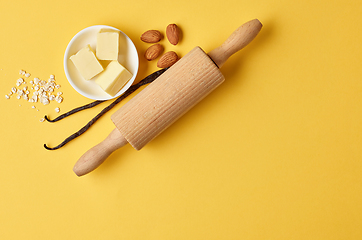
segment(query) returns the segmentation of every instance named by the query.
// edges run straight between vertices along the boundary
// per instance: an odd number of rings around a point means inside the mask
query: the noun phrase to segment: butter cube
[[[80,73],[84,79],[89,80],[104,70],[102,66],[99,62],[89,44],[87,46],[78,51],[76,54],[71,56],[70,58],[74,64],[77,69]]]
[[[117,61],[111,61],[109,64],[102,73],[101,72],[95,81],[102,89],[110,95],[112,96],[116,95],[125,84],[131,79],[133,75]]]
[[[119,31],[117,31],[109,29],[101,29],[97,34],[96,57],[100,60],[118,60],[119,46]]]

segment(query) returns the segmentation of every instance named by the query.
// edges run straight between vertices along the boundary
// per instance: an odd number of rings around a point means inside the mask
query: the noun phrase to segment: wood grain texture
[[[260,31],[262,27],[261,23],[258,19],[254,19],[247,22],[242,25],[233,32],[221,46],[209,52],[208,54],[218,66],[220,69],[225,62],[226,62],[229,57],[240,50],[246,46],[257,36]]]
[[[127,144],[128,143],[126,140],[117,129],[114,129],[104,140],[97,145],[92,148],[82,155],[76,163],[73,168],[74,173],[78,176],[82,176],[92,171],[102,164],[108,157],[111,153]]]
[[[148,86],[111,116],[112,120],[121,133],[126,139],[135,149],[139,150],[162,132],[191,108],[200,101],[224,81],[224,77],[218,68],[204,51],[200,47],[196,47],[188,53],[155,81]]]

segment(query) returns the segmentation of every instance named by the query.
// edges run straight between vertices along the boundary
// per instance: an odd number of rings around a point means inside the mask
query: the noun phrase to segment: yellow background
[[[1,126],[0,163],[0,239],[362,239],[362,147],[362,31],[362,5],[360,0],[321,0],[291,1],[283,0],[167,1],[77,0],[47,1],[43,0],[2,2],[0,10],[1,38],[0,53]],[[164,39],[162,43],[167,51],[172,50],[183,56],[195,46],[200,46],[207,52],[218,46],[241,24],[256,17],[265,25],[257,38],[243,50],[231,57],[221,70],[227,81],[161,135],[139,152],[128,145],[115,152],[107,161],[91,174],[78,178],[72,171],[73,165],[82,154],[107,136],[114,126],[109,118],[124,102],[101,118],[88,132],[56,151],[48,151],[43,148],[44,143],[54,146],[79,129],[108,104],[103,104],[72,116],[57,123],[40,123],[39,119],[47,113],[52,119],[57,116],[53,109],[59,105],[62,113],[91,101],[77,93],[68,83],[63,70],[63,56],[67,44],[76,33],[91,25],[105,24],[121,29],[134,41],[140,56],[140,70],[136,82],[156,70],[156,61],[146,62],[141,55],[149,45],[140,41],[139,36],[146,30],[157,29],[163,32],[169,23],[177,23],[184,34],[179,45],[173,46]],[[64,95],[64,103],[45,106],[37,103],[38,112],[30,108],[33,104],[12,97],[9,101],[4,97],[15,84],[20,68],[30,72],[32,76],[46,79],[54,73]]]

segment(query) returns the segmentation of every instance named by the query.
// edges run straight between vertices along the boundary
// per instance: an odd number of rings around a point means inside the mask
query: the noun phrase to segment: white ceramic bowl
[[[137,74],[139,66],[139,60],[136,47],[128,36],[118,29],[104,25],[96,25],[84,29],[77,33],[70,41],[66,49],[64,57],[64,68],[67,79],[73,88],[82,95],[88,98],[96,100],[106,100],[118,97],[126,91],[133,83]],[[85,80],[80,74],[72,62],[69,58],[90,43],[91,48],[95,51],[96,49],[97,34],[100,29],[106,29],[112,29],[120,31],[120,36],[119,40],[120,44],[118,60],[120,64],[121,64],[133,74],[133,76],[128,82],[115,96],[111,96],[104,91],[99,85],[95,83],[96,76],[90,80]]]

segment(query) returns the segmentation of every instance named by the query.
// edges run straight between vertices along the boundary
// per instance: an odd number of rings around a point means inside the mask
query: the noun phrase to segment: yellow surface
[[[1,34],[0,53],[1,124],[0,165],[0,239],[283,239],[362,239],[362,67],[361,2],[352,0],[262,1],[219,1],[115,1],[105,0],[16,1],[2,2],[0,10]],[[158,29],[165,33],[166,24],[177,23],[184,33],[178,46],[169,45],[166,38],[161,41],[166,51],[173,50],[182,56],[198,44],[207,52],[221,44],[240,24],[257,17],[265,25],[259,36],[243,51],[231,57],[221,70],[227,81],[160,136],[139,152],[128,145],[116,152],[93,173],[79,178],[72,172],[73,165],[82,154],[101,140],[114,128],[110,117],[124,102],[105,115],[83,135],[56,151],[48,151],[43,148],[44,143],[54,146],[79,129],[108,103],[76,114],[57,123],[40,123],[39,119],[46,114],[53,118],[57,116],[53,108],[60,106],[61,113],[91,101],[77,93],[66,80],[62,65],[65,48],[72,37],[79,31],[91,25],[106,24],[120,29],[133,39],[141,57],[138,81],[157,69],[156,61],[148,62],[143,59],[143,52],[151,45],[140,42],[139,37],[145,30]],[[8,100],[4,97],[16,83],[21,69],[46,80],[53,73],[63,92],[64,102],[60,104],[36,105],[39,112],[31,108],[32,104],[15,98]]]

